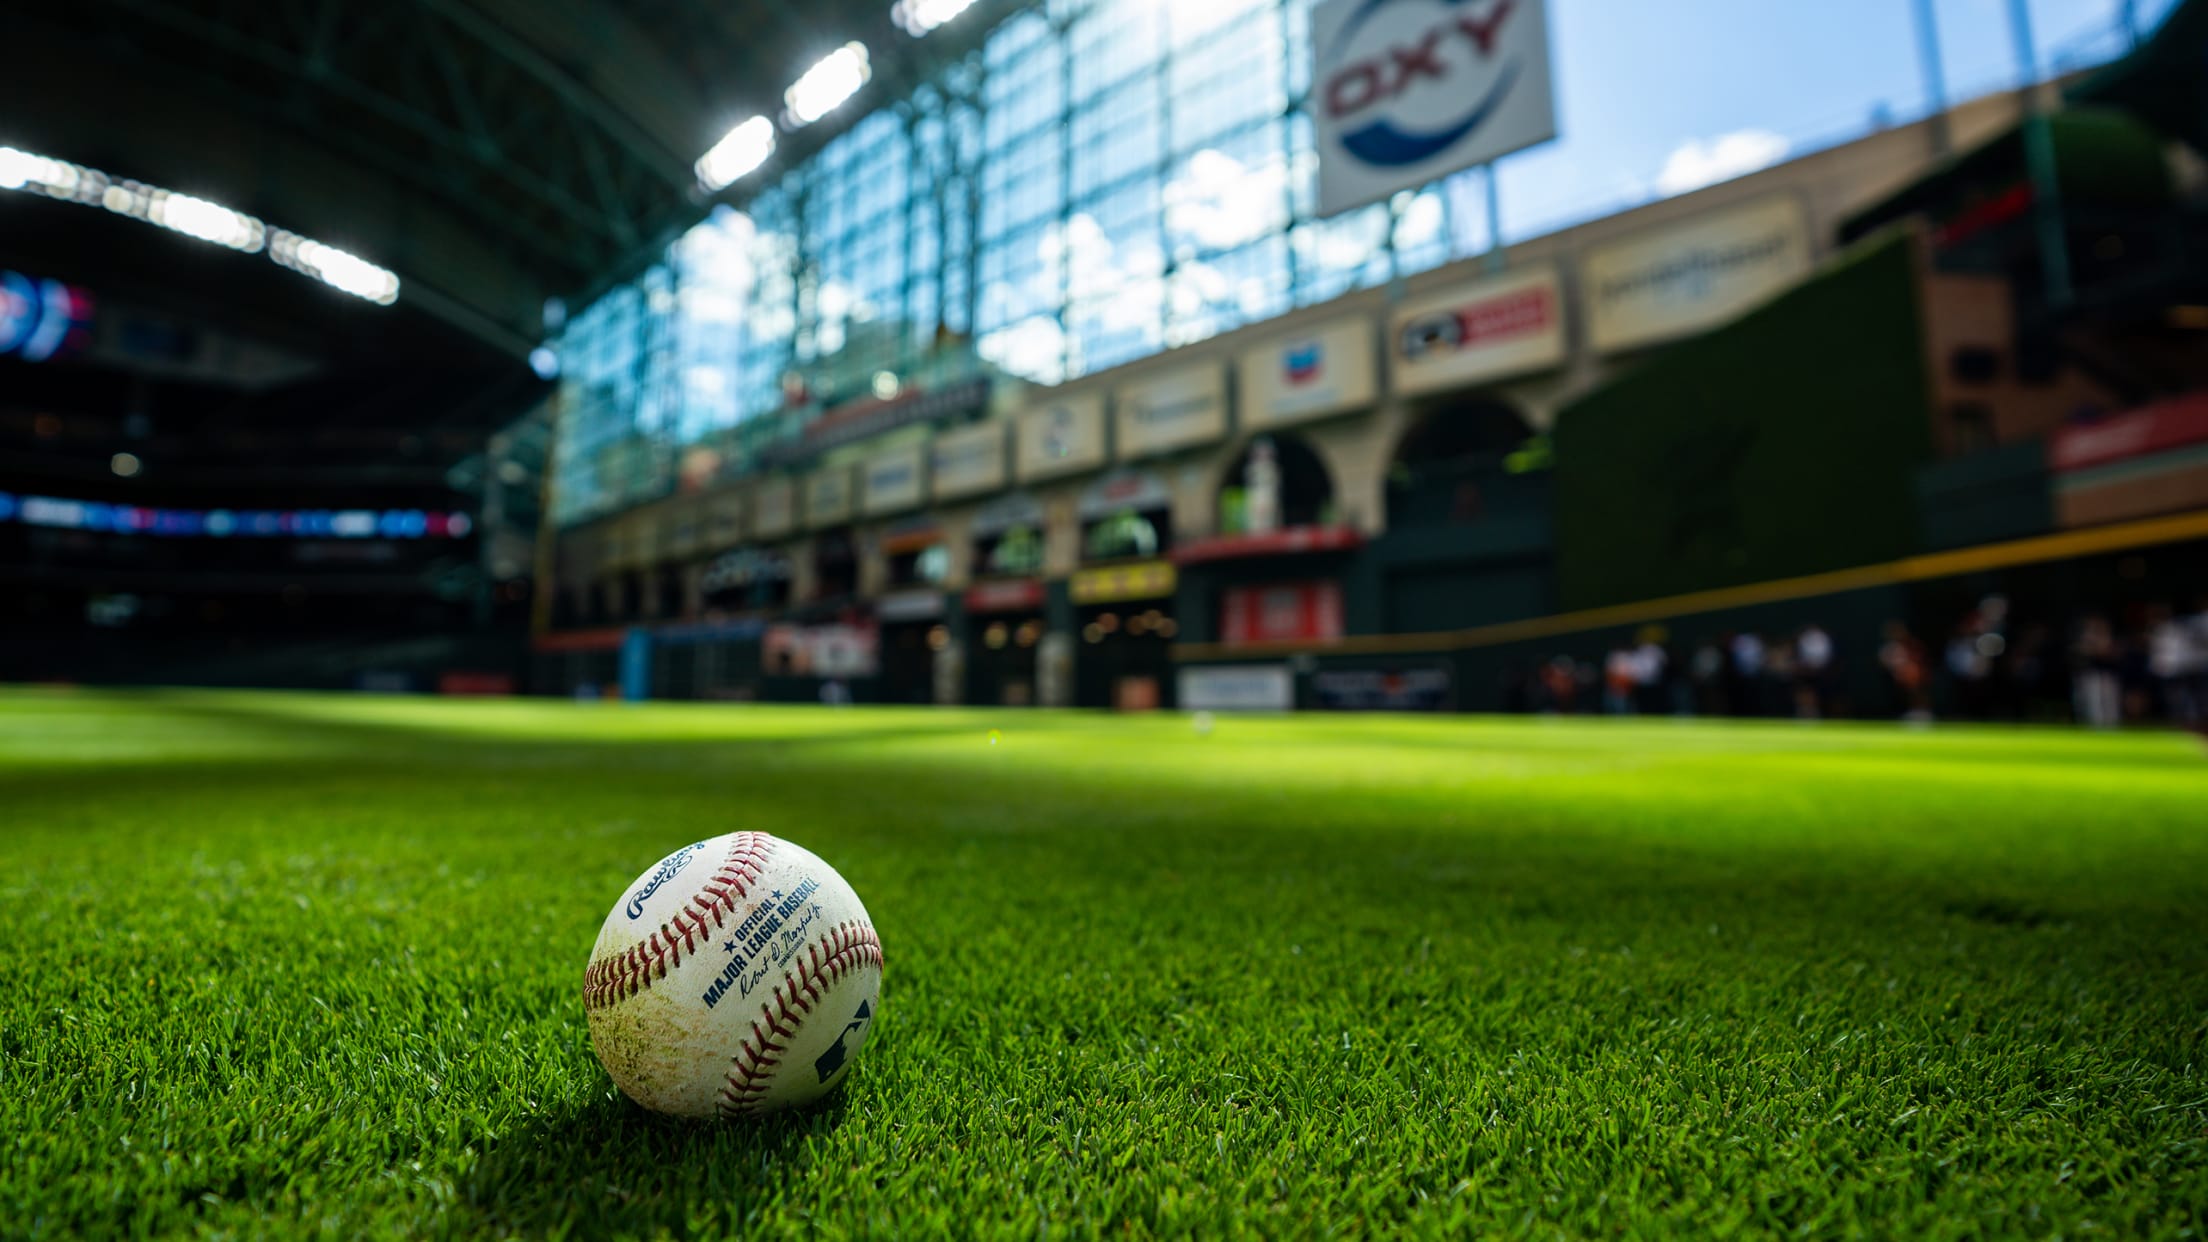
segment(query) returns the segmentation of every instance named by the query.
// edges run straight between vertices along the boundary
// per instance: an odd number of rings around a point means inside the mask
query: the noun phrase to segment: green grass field
[[[0,694],[0,1236],[1168,1234],[2202,1236],[2208,1219],[2208,757],[2191,737],[1877,727],[1367,718],[1225,719],[1204,739],[1181,717],[472,702],[231,694]],[[721,1128],[660,1122],[622,1100],[591,1055],[578,982],[598,924],[631,879],[675,845],[745,827],[789,836],[836,864],[869,904],[888,957],[881,1023],[845,1090],[819,1111]]]

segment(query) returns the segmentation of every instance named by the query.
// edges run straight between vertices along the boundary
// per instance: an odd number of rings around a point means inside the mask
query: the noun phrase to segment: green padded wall
[[[1912,240],[1895,236],[1879,239],[1740,321],[1668,349],[1560,412],[1556,432],[1556,528],[1559,605],[1567,611],[1872,563],[1911,553],[1919,548],[1914,473],[1929,456],[1929,390],[1922,349]]]

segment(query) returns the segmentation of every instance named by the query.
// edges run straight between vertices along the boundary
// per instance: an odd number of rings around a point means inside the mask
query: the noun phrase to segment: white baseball
[[[826,1094],[841,1081],[865,1043],[878,1013],[882,955],[877,935],[858,896],[835,870],[801,847],[763,833],[743,832],[714,838],[677,851],[637,878],[607,916],[584,976],[584,1001],[596,1055],[623,1091],[638,1104],[658,1112],[689,1117],[740,1116],[800,1105]]]

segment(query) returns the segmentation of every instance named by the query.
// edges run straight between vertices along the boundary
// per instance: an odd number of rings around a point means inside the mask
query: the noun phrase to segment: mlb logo
[[[1323,348],[1317,341],[1293,344],[1284,351],[1283,362],[1287,381],[1292,385],[1301,385],[1311,383],[1319,378],[1323,369]]]

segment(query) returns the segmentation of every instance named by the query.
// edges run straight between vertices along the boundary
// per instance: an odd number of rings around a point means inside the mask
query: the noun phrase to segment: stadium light
[[[775,130],[772,122],[764,116],[754,116],[730,129],[694,166],[700,186],[708,191],[717,191],[760,167],[772,154],[775,148]]]
[[[871,71],[867,49],[855,40],[826,55],[794,83],[785,94],[788,123],[794,128],[814,122],[835,109],[857,92],[870,79]]]
[[[346,251],[267,224],[254,217],[206,199],[108,175],[102,171],[7,146],[0,146],[0,189],[16,190],[96,207],[244,253],[266,252],[276,262],[354,296],[385,306],[396,302],[400,285],[397,275]]]
[[[313,277],[341,291],[381,305],[391,305],[396,299],[400,283],[395,274],[348,252],[282,229],[273,231],[269,246],[270,257],[280,264]]]
[[[959,16],[972,6],[975,0],[898,0],[892,9],[893,21],[914,38],[923,37]]]
[[[155,189],[146,196],[145,219],[173,231],[241,251],[251,252],[261,250],[266,230],[261,221],[204,199]]]

